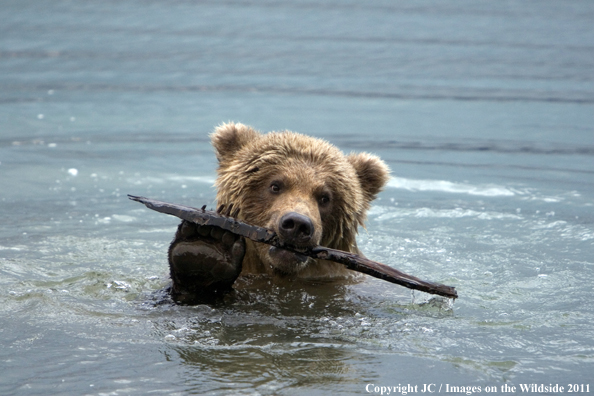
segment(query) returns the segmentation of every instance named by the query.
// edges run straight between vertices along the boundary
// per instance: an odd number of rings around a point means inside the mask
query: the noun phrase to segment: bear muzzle
[[[309,217],[296,212],[289,212],[284,214],[279,221],[278,228],[278,233],[282,241],[286,243],[297,247],[301,247],[310,245],[313,237],[315,228],[313,223]]]
[[[319,236],[313,221],[306,215],[294,211],[285,213],[276,221],[276,231],[282,242],[293,247],[306,249],[315,246],[319,243]],[[305,268],[312,261],[308,256],[275,247],[270,247],[267,252],[267,255],[272,268],[286,274],[296,274]]]

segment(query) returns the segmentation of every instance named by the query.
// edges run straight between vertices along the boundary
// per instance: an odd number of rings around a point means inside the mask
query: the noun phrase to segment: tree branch
[[[313,258],[333,261],[345,265],[348,269],[359,272],[413,289],[454,299],[458,297],[455,288],[441,284],[425,281],[397,270],[393,268],[349,252],[318,246],[308,249],[301,249],[282,243],[277,234],[273,231],[262,227],[251,225],[213,211],[205,210],[206,205],[199,209],[186,206],[168,203],[143,197],[128,195],[129,199],[142,203],[147,207],[158,212],[169,214],[197,224],[215,226],[238,235],[245,237],[253,241],[267,244],[291,251],[306,255]],[[232,212],[231,207],[226,212]]]

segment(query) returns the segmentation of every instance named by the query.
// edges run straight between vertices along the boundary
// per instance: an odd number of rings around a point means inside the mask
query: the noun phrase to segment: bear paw
[[[200,226],[184,220],[178,228],[176,236],[169,249],[169,259],[172,282],[172,296],[177,302],[188,303],[212,298],[230,291],[233,284],[242,270],[242,263],[245,252],[245,242],[243,238],[214,226]]]

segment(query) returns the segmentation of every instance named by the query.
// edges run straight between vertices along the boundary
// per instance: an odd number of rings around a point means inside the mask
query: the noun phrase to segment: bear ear
[[[240,123],[229,122],[229,123],[220,124],[210,136],[212,144],[215,149],[216,156],[219,162],[221,162],[238,151],[238,150],[249,142],[254,140],[261,136],[260,133],[249,127]]]
[[[355,170],[359,179],[366,201],[369,202],[375,199],[378,193],[380,192],[387,182],[389,178],[390,169],[379,157],[366,153],[352,153],[346,157]]]

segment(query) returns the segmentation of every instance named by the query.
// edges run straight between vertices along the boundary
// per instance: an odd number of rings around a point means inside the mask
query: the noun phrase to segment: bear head
[[[323,140],[287,131],[262,134],[247,126],[237,123],[227,123],[217,127],[211,138],[219,164],[217,181],[217,205],[233,205],[234,216],[246,222],[271,229],[277,233],[282,241],[298,247],[312,247],[318,245],[358,253],[355,239],[358,227],[363,226],[370,204],[388,180],[389,170],[385,163],[375,156],[365,153],[345,155],[336,147]],[[307,273],[309,277],[328,277],[338,272],[329,268],[332,264],[259,243],[246,240],[246,254],[243,273],[278,273],[298,276]]]

